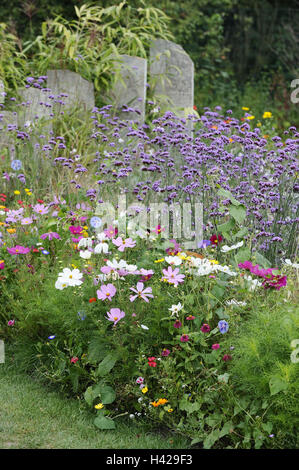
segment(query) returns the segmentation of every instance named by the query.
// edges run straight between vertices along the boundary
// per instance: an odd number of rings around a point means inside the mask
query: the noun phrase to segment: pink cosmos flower
[[[108,238],[114,238],[118,233],[118,229],[113,227],[111,224],[107,229],[104,229],[104,232]]]
[[[97,295],[98,299],[104,300],[109,299],[107,300],[111,301],[111,299],[116,293],[116,289],[113,284],[109,284],[107,285],[102,285],[100,288],[100,290],[97,290]]]
[[[133,302],[137,297],[142,299],[146,301],[146,302],[150,302],[149,301],[148,297],[152,298],[154,297],[152,294],[152,288],[150,287],[148,287],[144,289],[144,285],[142,282],[138,282],[136,288],[136,289],[132,287],[129,289],[136,293],[136,295],[131,295],[130,297],[130,301]]]
[[[37,205],[33,206],[33,211],[42,215],[44,215],[48,213],[49,212],[49,208],[46,207],[42,204],[35,204]]]
[[[218,350],[220,348],[220,344],[213,344],[212,347],[213,350]]]
[[[7,326],[13,326],[15,324],[15,320],[9,320],[7,324],[9,325]]]
[[[121,237],[116,238],[118,239],[113,239],[112,242],[115,246],[117,246],[119,251],[123,252],[125,248],[131,248],[135,247],[136,244],[137,243],[130,238],[128,238],[123,240]]]
[[[33,223],[33,219],[30,217],[25,218],[21,219],[21,225],[28,225]]]
[[[54,239],[61,239],[60,235],[58,233],[54,232],[48,232],[43,234],[39,237],[44,240],[44,239],[48,238],[49,240],[50,241]]]
[[[22,246],[16,245],[15,247],[9,248],[7,246],[7,250],[11,255],[26,254],[29,252],[30,252],[30,248],[26,247],[28,248]]]
[[[165,228],[161,228],[160,224],[159,226],[158,224],[153,231],[154,232],[158,235],[163,231],[165,231]]]
[[[125,313],[118,308],[110,308],[112,309],[108,312],[107,313],[108,316],[106,317],[109,321],[113,321],[115,326],[117,322],[121,319],[125,317]]]
[[[179,268],[175,268],[173,271],[171,266],[169,266],[167,270],[165,269],[163,269],[164,278],[168,283],[173,284],[176,286],[180,283],[183,283],[184,281],[185,275],[181,274],[179,274]]]

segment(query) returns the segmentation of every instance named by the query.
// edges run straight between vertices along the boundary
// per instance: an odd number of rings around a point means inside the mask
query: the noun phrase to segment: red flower
[[[95,298],[90,298],[89,301],[89,303],[95,302],[98,300]]]
[[[37,199],[37,203],[38,202],[42,204],[44,203],[44,201],[40,199]]]
[[[232,359],[232,356],[228,354],[225,354],[222,359],[222,360],[226,362]]]
[[[154,357],[149,357],[148,360],[148,365],[151,367],[156,367],[157,363],[155,362],[156,358]]]
[[[193,107],[194,110],[197,110],[197,106],[195,104]]]
[[[210,240],[213,245],[217,245],[218,243],[222,242],[223,238],[221,235],[218,235],[218,236],[214,234],[214,235],[211,236]]]
[[[70,360],[71,363],[75,363],[80,359],[77,357],[72,357]]]

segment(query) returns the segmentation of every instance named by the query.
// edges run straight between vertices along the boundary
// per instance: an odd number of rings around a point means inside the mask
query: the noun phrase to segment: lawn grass
[[[82,406],[79,401],[65,398],[58,393],[27,376],[18,372],[12,364],[0,364],[0,449],[136,449],[186,449],[188,445],[187,440],[177,435],[147,432],[145,428],[128,419],[123,421],[117,420],[117,429],[113,431],[100,431],[93,425],[94,415]]]

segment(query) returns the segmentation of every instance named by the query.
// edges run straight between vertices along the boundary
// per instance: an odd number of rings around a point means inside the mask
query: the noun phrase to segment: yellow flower
[[[7,232],[11,234],[14,234],[16,231],[16,229],[10,228],[12,229],[7,229]]]
[[[5,209],[6,207],[2,205],[0,205],[0,209]]]
[[[20,191],[19,190],[15,190],[14,193],[14,194],[19,195],[20,193]]]
[[[27,188],[25,188],[25,191],[27,192],[31,191]]]
[[[170,408],[167,410],[169,414],[170,413],[174,411],[172,410],[174,409]]]
[[[242,107],[242,110],[247,111],[249,111],[250,108],[246,107]]]
[[[270,112],[264,112],[263,117],[264,119],[271,118],[272,117],[272,113]]]
[[[75,269],[77,268],[77,266],[73,264],[70,265]]]
[[[144,393],[144,394],[148,392],[148,387],[146,386],[142,388],[142,393]]]
[[[27,192],[28,197],[29,196],[32,195],[32,192]]]
[[[213,264],[218,264],[220,263],[216,260],[211,260],[209,261]]]
[[[255,116],[251,115],[249,116],[245,119],[251,120],[255,119]]]
[[[95,404],[95,409],[99,409],[99,410],[103,408],[105,406],[101,403],[100,403],[96,405]]]
[[[159,263],[164,261],[164,258],[162,258],[154,261],[155,263]]]

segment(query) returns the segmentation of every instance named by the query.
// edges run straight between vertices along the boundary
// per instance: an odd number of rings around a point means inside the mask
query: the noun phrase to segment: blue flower
[[[56,335],[52,335],[47,338],[51,340],[53,339],[57,336]]]
[[[229,328],[229,324],[225,320],[221,320],[220,322],[219,320],[218,327],[219,329],[222,334],[226,333],[227,332]]]
[[[85,321],[86,315],[84,315],[84,312],[80,311],[78,311],[78,318],[83,321],[84,319]]]
[[[102,220],[98,217],[95,216],[90,219],[90,225],[94,228],[99,228],[102,224]]]
[[[204,249],[208,246],[211,245],[211,241],[209,240],[203,240],[198,243],[198,248]]]
[[[13,160],[11,163],[11,168],[15,171],[16,171],[20,170],[22,166],[22,162],[19,160]]]

